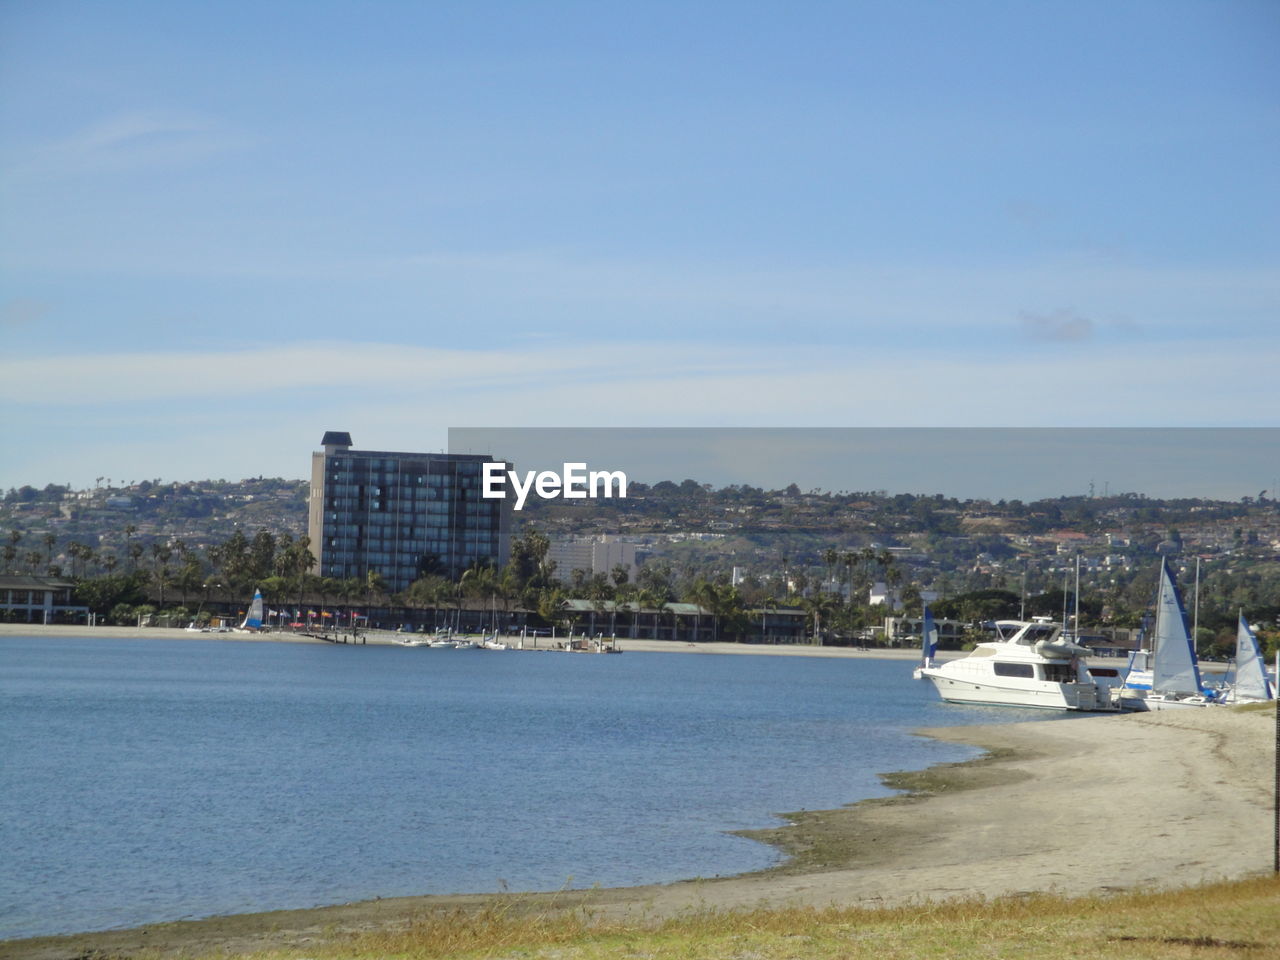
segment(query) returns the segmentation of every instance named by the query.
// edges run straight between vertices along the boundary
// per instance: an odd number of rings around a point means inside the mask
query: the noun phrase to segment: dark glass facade
[[[310,518],[311,535],[321,577],[364,579],[370,570],[380,572],[391,591],[401,591],[423,575],[437,574],[456,579],[463,571],[480,561],[502,566],[509,555],[510,508],[506,501],[481,498],[481,467],[493,458],[477,455],[421,454],[358,450],[327,444],[324,452],[314,454]]]

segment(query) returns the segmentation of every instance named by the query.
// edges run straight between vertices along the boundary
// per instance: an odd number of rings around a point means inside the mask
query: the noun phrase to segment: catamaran
[[[262,629],[264,620],[264,604],[261,592],[256,589],[252,602],[243,622],[236,629],[240,632],[257,632]]]
[[[1275,686],[1268,674],[1261,650],[1255,635],[1241,612],[1239,616],[1235,660],[1235,679],[1225,698],[1227,703],[1239,703],[1268,701],[1276,698]]]
[[[1162,560],[1156,605],[1152,652],[1138,651],[1131,657],[1130,670],[1120,693],[1121,707],[1126,710],[1145,711],[1218,705],[1222,702],[1205,689],[1202,682],[1193,641],[1187,628],[1185,610],[1166,558]]]

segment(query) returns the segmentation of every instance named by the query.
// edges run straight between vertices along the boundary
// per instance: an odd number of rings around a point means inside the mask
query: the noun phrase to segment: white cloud
[[[1040,314],[1023,312],[1019,318],[1024,334],[1032,340],[1055,342],[1075,342],[1086,341],[1094,337],[1095,325],[1093,321],[1070,310],[1059,310],[1048,314]]]
[[[91,480],[97,474],[181,479],[306,474],[309,453],[326,429],[349,430],[364,449],[440,449],[450,426],[1276,426],[1280,404],[1272,372],[1280,363],[1280,345],[1272,338],[1237,344],[1168,344],[1159,349],[1158,367],[1147,346],[1132,344],[1091,351],[1089,358],[1029,347],[1017,361],[985,361],[976,354],[954,357],[923,349],[867,352],[852,348],[587,342],[569,349],[532,344],[472,351],[361,343],[313,343],[243,351],[0,359],[0,410],[14,427],[0,485]]]
[[[59,138],[12,148],[5,172],[11,177],[46,178],[123,171],[146,170],[161,166],[190,163],[222,152],[244,142],[244,136],[233,133],[216,120],[197,113],[166,110],[132,110],[109,115]]]

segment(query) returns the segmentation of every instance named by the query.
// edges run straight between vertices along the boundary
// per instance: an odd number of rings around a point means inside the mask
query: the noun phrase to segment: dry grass
[[[888,909],[786,909],[743,912],[699,911],[667,921],[605,920],[583,910],[522,913],[518,903],[471,911],[427,913],[400,930],[334,936],[299,950],[254,954],[261,960],[437,960],[455,958],[498,960],[662,960],[675,957],[703,960],[744,960],[866,958],[893,960],[911,958],[1106,958],[1198,958],[1273,958],[1280,955],[1280,880],[1271,876],[1186,890],[1069,899],[1043,895],[987,901],[973,900]]]

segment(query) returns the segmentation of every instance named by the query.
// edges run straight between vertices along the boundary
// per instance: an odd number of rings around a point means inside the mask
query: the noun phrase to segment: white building
[[[890,588],[885,582],[877,581],[870,587],[868,603],[872,606],[883,605],[894,611],[902,609],[902,604],[899,592],[896,588]]]
[[[630,581],[635,581],[637,570],[635,545],[607,535],[602,535],[590,540],[552,541],[548,551],[548,559],[555,563],[555,577],[563,582],[570,582],[573,570],[581,569],[589,575],[600,574],[611,575],[614,567],[621,565],[627,570]]]

